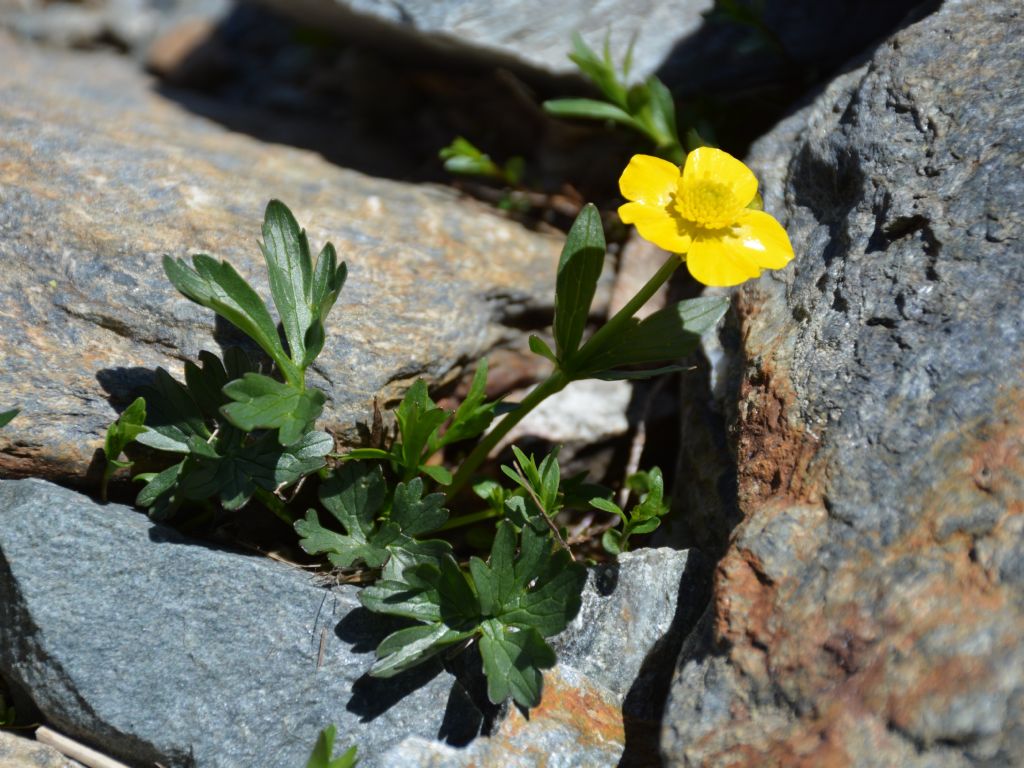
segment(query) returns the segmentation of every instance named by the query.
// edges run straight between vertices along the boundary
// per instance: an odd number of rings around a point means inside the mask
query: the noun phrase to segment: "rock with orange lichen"
[[[1024,283],[1024,91],[1024,15],[1016,2],[952,2],[884,42],[866,65],[839,78],[812,103],[755,145],[749,161],[763,181],[766,207],[785,220],[798,256],[792,268],[741,290],[737,298],[741,371],[734,428],[741,520],[717,569],[712,605],[681,655],[663,729],[663,755],[673,766],[910,766],[1015,765],[1024,753]]]
[[[231,262],[267,297],[266,271],[257,245],[264,208],[271,196],[288,202],[317,248],[331,240],[349,268],[349,280],[329,321],[327,348],[311,370],[311,384],[327,393],[326,426],[345,440],[358,437],[357,424],[371,421],[374,396],[384,405],[399,397],[417,375],[438,383],[456,377],[462,365],[523,336],[512,319],[524,312],[549,312],[561,238],[535,232],[446,190],[373,178],[332,165],[314,153],[261,142],[203,119],[155,92],[150,81],[116,56],[33,49],[0,36],[0,256],[4,277],[0,292],[0,380],[3,384],[1,409],[18,406],[23,413],[0,434],[0,476],[41,476],[82,485],[108,425],[159,365],[181,377],[183,360],[239,342],[238,332],[177,293],[162,273],[161,257],[204,252]]]
[[[306,571],[267,559],[201,545],[118,504],[100,505],[75,492],[37,479],[0,481],[0,676],[11,689],[20,712],[35,712],[58,730],[130,764],[222,768],[302,765],[324,724],[337,725],[340,744],[358,744],[362,768],[429,766],[607,766],[629,759],[634,766],[656,762],[656,733],[674,659],[708,594],[707,564],[692,552],[641,549],[591,571],[577,618],[552,642],[558,653],[558,665],[546,672],[542,702],[528,713],[490,703],[475,647],[453,657],[441,655],[389,679],[368,677],[375,646],[401,624],[361,609],[355,585],[317,586]]]
[[[684,639],[697,620],[709,593],[708,563],[697,551],[684,552],[665,549],[643,549],[621,555],[617,563],[593,568],[583,592],[581,610],[565,632],[551,640],[558,657],[557,666],[545,675],[542,703],[526,715],[512,708],[496,723],[494,731],[461,749],[418,737],[409,738],[383,756],[383,764],[415,768],[579,768],[620,764],[642,766],[657,764],[658,727],[670,680],[668,674]]]

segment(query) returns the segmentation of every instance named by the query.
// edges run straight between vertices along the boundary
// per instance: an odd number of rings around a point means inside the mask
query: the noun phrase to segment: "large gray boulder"
[[[794,265],[737,293],[739,396],[735,420],[739,505],[743,517],[717,570],[713,605],[681,655],[663,730],[663,754],[672,765],[1006,766],[1019,764],[1024,751],[1024,410],[1024,90],[1024,16],[1018,2],[954,1],[886,41],[864,66],[839,79],[806,109],[756,144],[750,161],[764,182],[766,207],[784,219],[798,254]]]
[[[238,341],[233,330],[177,293],[163,275],[161,257],[204,252],[230,261],[267,297],[265,268],[256,243],[266,202],[275,196],[292,207],[316,249],[329,239],[349,266],[349,281],[329,321],[327,344],[311,378],[329,397],[325,424],[343,440],[358,439],[357,425],[371,419],[373,397],[392,404],[417,376],[442,383],[496,346],[523,339],[515,320],[522,312],[550,313],[561,237],[533,232],[485,207],[442,189],[381,180],[331,165],[316,154],[255,140],[202,119],[154,92],[151,82],[123,60],[104,54],[77,54],[31,48],[0,35],[0,319],[0,410],[19,405],[23,411],[0,435],[0,474],[43,476],[81,484],[107,425],[159,365],[180,377],[184,360]]]
[[[701,15],[712,7],[712,0],[635,0],[627,4],[617,0],[570,0],[558,4],[542,0],[520,0],[511,4],[460,0],[404,0],[398,3],[387,0],[257,0],[263,4],[306,23],[326,28],[343,38],[394,48],[411,45],[436,53],[480,60],[489,64],[533,68],[560,75],[577,74],[576,66],[567,58],[573,33],[580,33],[593,48],[600,50],[606,37],[615,62],[621,62],[633,40],[633,75],[640,80],[655,72],[679,40],[696,30],[703,20]]]
[[[484,700],[482,677],[463,654],[447,667],[437,660],[388,681],[368,678],[374,647],[394,626],[360,607],[355,586],[321,586],[314,574],[269,559],[232,552],[189,539],[122,506],[97,504],[74,492],[39,480],[0,481],[0,676],[54,728],[133,765],[272,767],[302,765],[321,727],[335,723],[341,744],[358,744],[364,768],[404,765],[608,765],[653,745],[645,740],[658,720],[673,659],[706,598],[707,570],[698,556],[667,550],[638,551],[590,574],[579,616],[554,642],[560,663],[546,675],[544,699],[526,718],[514,708],[495,708]]]

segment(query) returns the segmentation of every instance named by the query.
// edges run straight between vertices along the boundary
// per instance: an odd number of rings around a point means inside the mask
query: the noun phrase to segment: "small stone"
[[[82,764],[68,758],[54,748],[9,731],[0,730],[0,765],[4,768],[83,768]]]

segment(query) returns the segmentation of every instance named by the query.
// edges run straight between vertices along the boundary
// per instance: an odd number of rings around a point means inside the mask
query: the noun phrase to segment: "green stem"
[[[587,358],[602,350],[602,346],[610,339],[614,339],[630,321],[638,310],[644,305],[671,276],[682,263],[682,258],[676,254],[671,254],[652,278],[639,290],[637,294],[600,328],[594,334],[570,360],[570,375],[573,379],[584,377],[572,375],[571,371],[577,370],[586,363]]]
[[[473,524],[485,520],[501,516],[502,513],[493,509],[487,509],[475,513],[464,515],[450,519],[436,531],[445,531]]]
[[[467,483],[483,461],[503,437],[530,412],[545,399],[563,389],[569,382],[578,378],[585,378],[586,374],[575,374],[587,358],[600,351],[603,344],[620,333],[633,316],[657,291],[671,276],[683,261],[679,255],[671,255],[656,273],[625,306],[603,325],[570,360],[570,371],[557,369],[543,382],[530,393],[514,411],[506,415],[497,425],[474,449],[460,466],[447,490],[447,498],[449,503]]]
[[[569,377],[557,368],[548,378],[528,394],[515,410],[507,414],[477,445],[459,467],[447,492],[449,502],[466,485],[472,475],[502,438],[531,411],[548,397],[563,389],[570,381]]]

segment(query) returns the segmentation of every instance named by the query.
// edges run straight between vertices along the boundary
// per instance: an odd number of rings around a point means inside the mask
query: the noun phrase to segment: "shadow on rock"
[[[667,699],[672,683],[672,675],[665,672],[674,668],[684,643],[695,629],[710,599],[714,563],[694,549],[688,558],[680,583],[676,612],[669,628],[647,655],[634,682],[624,700],[622,708],[625,732],[625,748],[619,764],[620,768],[645,768],[662,764],[659,752],[661,723]]]

